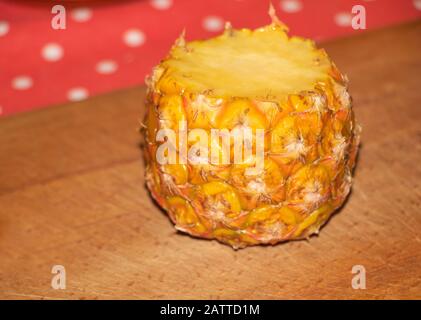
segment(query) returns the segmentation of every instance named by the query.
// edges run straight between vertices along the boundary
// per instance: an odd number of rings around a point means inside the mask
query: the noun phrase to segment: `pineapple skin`
[[[360,137],[360,126],[356,123],[352,109],[352,101],[347,89],[348,81],[331,61],[331,67],[326,78],[315,85],[313,90],[304,91],[279,100],[231,97],[213,97],[211,92],[193,93],[179,85],[169,76],[171,72],[159,65],[147,81],[144,152],[146,165],[146,184],[153,197],[162,208],[166,210],[176,229],[197,237],[217,240],[230,245],[236,249],[259,244],[275,244],[287,240],[307,238],[318,231],[329,218],[344,202],[351,189],[352,172],[356,159]],[[189,131],[195,128],[207,129],[222,128],[232,129],[239,125],[246,124],[251,128],[265,128],[265,154],[264,173],[258,176],[248,176],[243,173],[249,164],[214,165],[210,164],[195,165],[185,164],[159,165],[155,157],[158,144],[155,140],[156,131],[165,128],[178,130],[178,122],[187,120]],[[325,52],[315,48],[321,55],[327,56]]]

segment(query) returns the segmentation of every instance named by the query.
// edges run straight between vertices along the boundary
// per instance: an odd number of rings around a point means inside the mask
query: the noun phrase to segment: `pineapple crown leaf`
[[[288,32],[289,30],[288,26],[281,21],[276,14],[276,11],[271,1],[269,3],[269,9],[268,13],[270,17],[272,20],[272,25],[275,25],[281,28],[283,31]]]
[[[186,43],[185,38],[186,30],[184,27],[181,33],[177,39],[176,40],[174,44],[174,47],[180,47],[184,48],[186,47]]]
[[[231,22],[227,21],[225,24],[224,29],[224,33],[229,35],[230,36],[234,35],[233,34],[233,28]]]

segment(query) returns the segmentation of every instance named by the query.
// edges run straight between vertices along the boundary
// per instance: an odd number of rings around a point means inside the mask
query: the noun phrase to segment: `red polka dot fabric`
[[[269,1],[255,0],[166,0],[71,2],[62,2],[65,10],[65,29],[54,29],[51,22],[57,13],[52,13],[53,5],[51,1],[32,2],[28,1],[4,1],[0,2],[0,117],[66,102],[83,100],[91,96],[119,89],[143,84],[145,75],[164,57],[175,40],[184,28],[188,39],[209,38],[221,32],[226,21],[230,21],[235,28],[248,27],[253,28],[270,23],[268,12]],[[338,0],[334,1],[318,0],[271,0],[280,19],[290,27],[290,33],[321,41],[346,35],[359,33],[388,25],[421,18],[421,0]],[[366,16],[366,30],[352,28],[352,20],[355,15],[352,10],[355,5],[363,5]]]

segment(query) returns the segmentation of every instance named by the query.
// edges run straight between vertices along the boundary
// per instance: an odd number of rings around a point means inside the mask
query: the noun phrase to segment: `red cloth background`
[[[164,0],[77,2],[42,1],[38,3],[27,1],[2,1],[0,3],[0,116],[8,115],[68,101],[82,100],[89,96],[113,90],[142,84],[145,76],[166,53],[184,27],[187,32],[187,39],[206,38],[218,34],[225,21],[231,21],[234,27],[257,27],[271,22],[267,14],[269,1],[263,0]],[[313,38],[318,41],[366,31],[352,29],[350,24],[352,6],[359,4],[366,8],[368,30],[421,17],[421,0],[280,0],[272,0],[280,19],[290,26],[291,34]],[[66,30],[54,30],[51,26],[53,4],[63,4],[66,9]]]

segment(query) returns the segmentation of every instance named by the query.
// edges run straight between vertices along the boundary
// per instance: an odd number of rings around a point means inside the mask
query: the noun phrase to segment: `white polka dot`
[[[172,6],[173,2],[172,0],[150,0],[150,5],[156,9],[160,10],[164,10],[168,9]]]
[[[76,8],[71,11],[71,15],[72,19],[78,22],[85,22],[91,19],[93,14],[91,9],[83,7],[79,8]]]
[[[31,77],[24,75],[23,75],[15,77],[12,81],[12,87],[16,90],[26,90],[33,86],[33,81]]]
[[[81,101],[86,99],[89,95],[88,91],[86,88],[80,87],[77,87],[70,89],[67,94],[67,96],[68,100],[73,101]]]
[[[41,53],[42,56],[45,60],[50,61],[57,61],[61,59],[62,58],[64,53],[63,49],[59,44],[55,43],[48,43],[42,48]]]
[[[285,12],[290,13],[294,13],[299,11],[302,10],[303,5],[302,4],[300,0],[281,0],[280,5],[281,9]]]
[[[414,6],[417,10],[421,10],[421,0],[413,0],[413,4]]]
[[[0,21],[0,37],[6,35],[9,31],[10,27],[8,22],[6,21]]]
[[[207,16],[203,21],[203,25],[204,29],[208,31],[215,32],[222,30],[224,26],[224,22],[222,18],[215,16]]]
[[[341,27],[347,27],[351,26],[352,20],[352,16],[350,13],[346,12],[341,12],[337,14],[336,14],[334,18],[336,24]]]
[[[137,47],[142,45],[145,41],[145,35],[141,30],[137,29],[128,29],[123,35],[123,39],[126,45],[130,47]]]
[[[116,62],[112,60],[101,60],[96,66],[96,71],[101,74],[110,74],[115,72],[118,68],[118,66]]]

